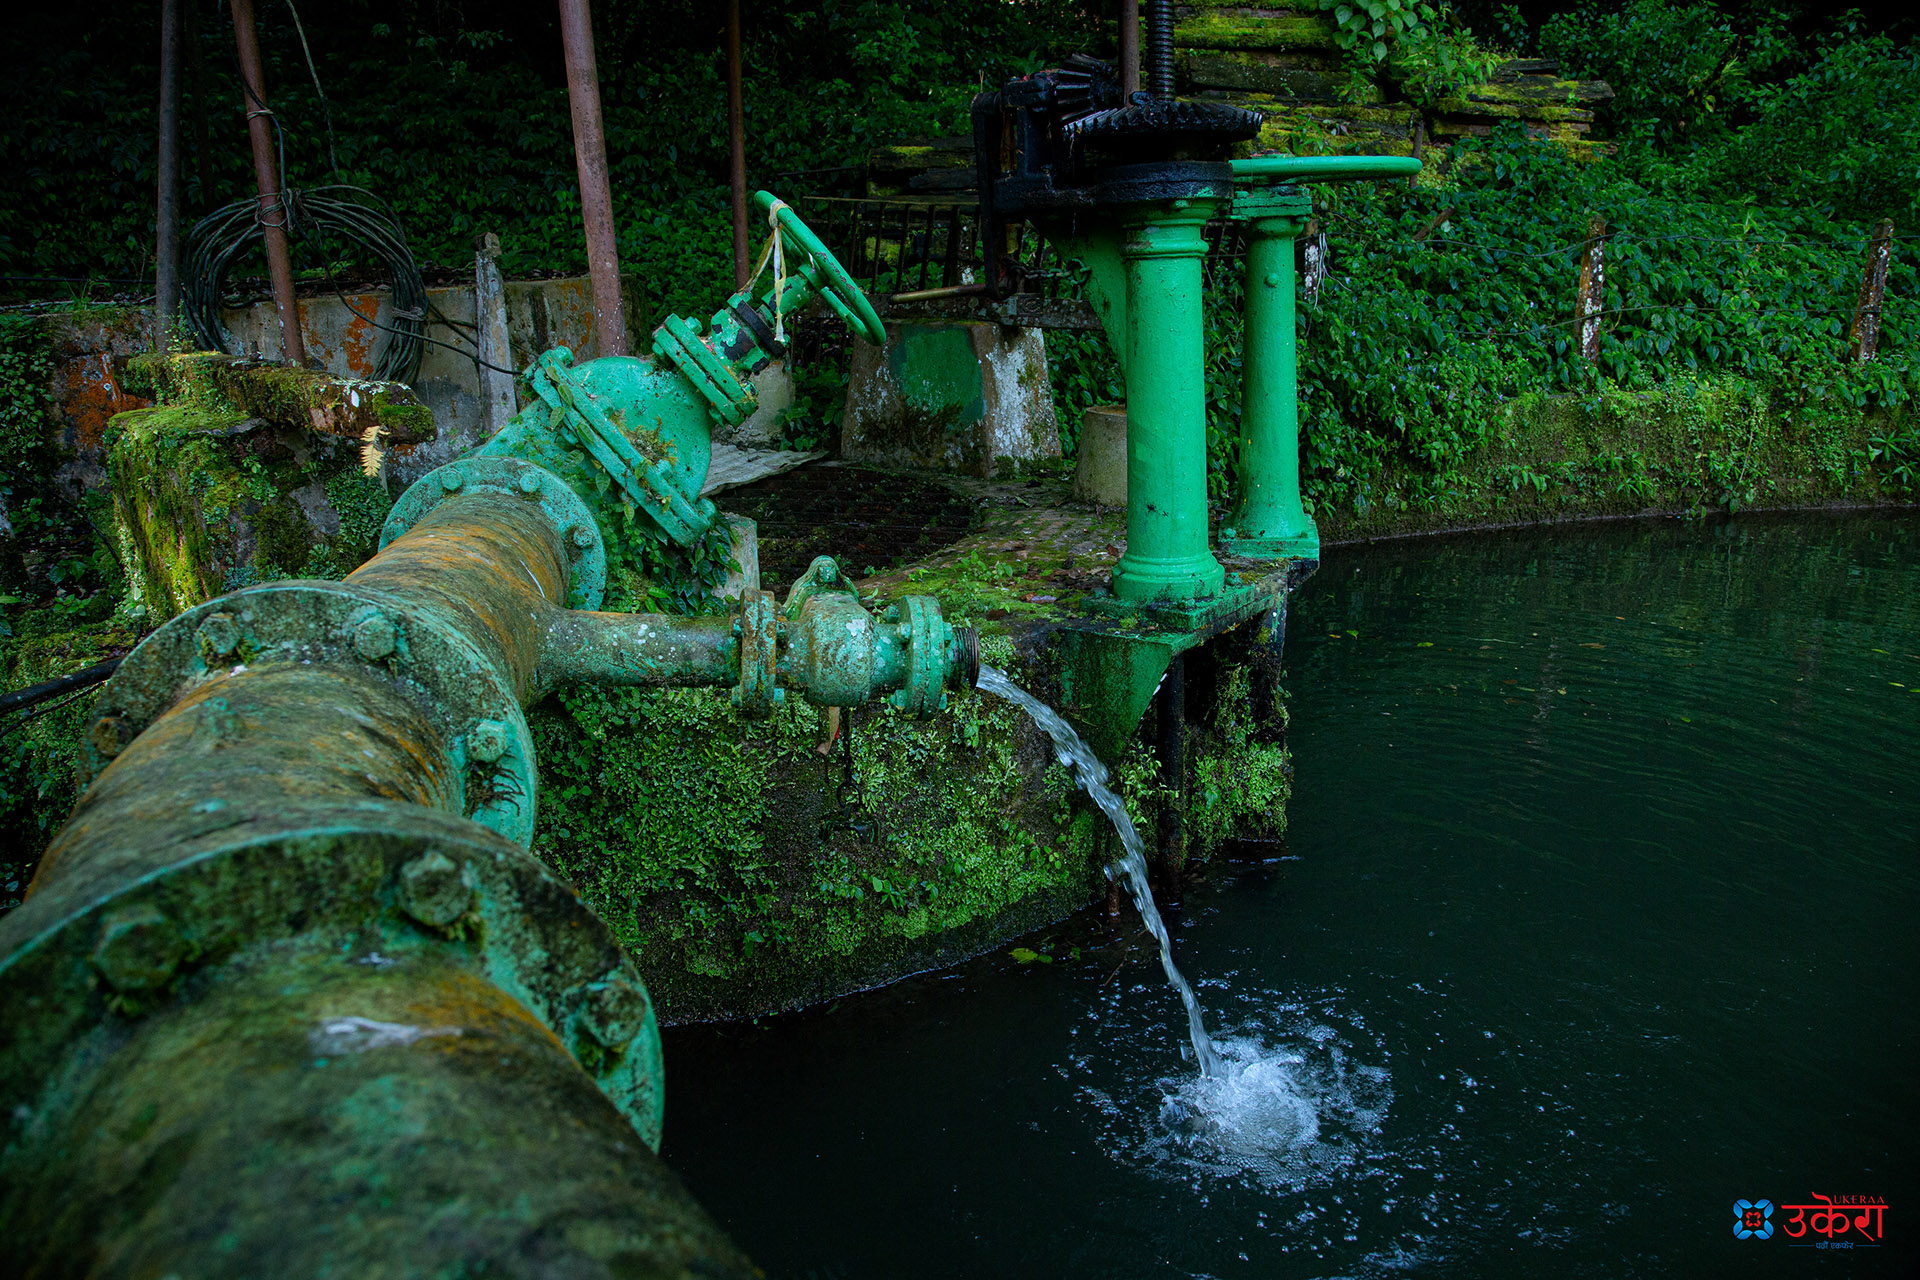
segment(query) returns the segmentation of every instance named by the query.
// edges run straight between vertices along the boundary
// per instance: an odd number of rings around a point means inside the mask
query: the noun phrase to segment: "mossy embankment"
[[[1326,542],[1591,518],[1726,513],[1832,507],[1900,507],[1920,496],[1897,450],[1917,429],[1912,405],[1872,410],[1796,400],[1755,381],[1722,377],[1670,381],[1656,390],[1632,392],[1611,387],[1586,396],[1530,394],[1499,404],[1483,440],[1442,477],[1414,463],[1387,457],[1368,472],[1340,476],[1344,501],[1318,503],[1314,514]]]

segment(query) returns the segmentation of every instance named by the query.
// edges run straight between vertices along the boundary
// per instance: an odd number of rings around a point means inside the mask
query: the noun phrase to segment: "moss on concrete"
[[[1186,49],[1337,49],[1336,26],[1333,17],[1282,10],[1233,7],[1197,9],[1176,23],[1174,34],[1176,46]]]
[[[1438,482],[1426,471],[1389,459],[1368,475],[1334,478],[1335,493],[1323,492],[1314,513],[1324,538],[1339,540],[1489,524],[1534,523],[1574,518],[1898,502],[1907,500],[1870,465],[1870,441],[1911,424],[1912,410],[1863,412],[1824,404],[1792,404],[1761,384],[1738,378],[1677,379],[1655,392],[1631,392],[1610,388],[1589,397],[1528,395],[1500,405],[1498,434]]]
[[[389,502],[379,482],[360,475],[353,447],[272,430],[264,421],[220,405],[191,401],[118,415],[108,429],[115,545],[128,575],[131,612],[153,626],[209,598],[245,585],[289,577],[340,578],[371,555]]]
[[[337,376],[327,372],[207,352],[138,355],[128,362],[127,385],[136,392],[173,404],[239,412],[263,419],[277,428],[359,439],[377,425],[392,442],[406,443],[432,439],[436,431],[432,414],[404,384]]]
[[[1021,711],[978,694],[956,697],[947,715],[917,722],[883,707],[854,712],[854,790],[844,788],[842,755],[821,756],[826,714],[795,700],[762,725],[740,723],[725,697],[708,691],[583,690],[561,696],[532,714],[544,788],[534,850],[567,876],[635,952],[665,1016],[674,1019],[737,1016],[796,1006],[961,958],[1091,901],[1102,882],[1103,846],[1096,816],[1077,803],[1074,782]],[[984,657],[1017,666],[1010,637],[989,638]]]

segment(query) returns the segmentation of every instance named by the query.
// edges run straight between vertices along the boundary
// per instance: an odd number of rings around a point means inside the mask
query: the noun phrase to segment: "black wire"
[[[392,285],[392,308],[398,324],[379,324],[348,304],[351,313],[389,335],[370,376],[378,380],[411,381],[419,366],[425,334],[428,301],[425,283],[410,250],[403,227],[382,200],[364,189],[342,185],[284,192],[289,242],[313,241],[321,248],[323,268],[330,283],[334,278],[325,252],[329,235],[349,241],[381,260]],[[182,293],[182,316],[198,341],[207,348],[235,354],[237,345],[221,317],[225,278],[233,261],[263,235],[255,200],[241,200],[220,208],[198,222],[188,235]]]
[[[341,174],[335,150],[335,141],[328,100],[321,85],[298,12],[292,0],[287,0],[288,5],[321,107],[328,138],[330,168],[335,178]]]

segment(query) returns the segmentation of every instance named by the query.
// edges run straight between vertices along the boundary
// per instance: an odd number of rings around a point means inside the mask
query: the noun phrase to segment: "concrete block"
[[[1088,407],[1083,417],[1072,493],[1075,498],[1108,506],[1124,506],[1127,500],[1127,416],[1124,404]]]
[[[952,471],[992,478],[1004,461],[1060,457],[1059,439],[1048,379],[1043,335],[1040,330],[971,322],[943,323],[900,322],[887,325],[888,340],[882,348],[856,341],[842,430],[842,455],[849,459]]]

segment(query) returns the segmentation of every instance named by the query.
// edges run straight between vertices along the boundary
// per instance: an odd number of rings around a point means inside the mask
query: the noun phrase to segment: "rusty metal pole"
[[[1886,281],[1890,264],[1893,227],[1890,219],[1883,219],[1874,228],[1868,247],[1868,259],[1863,271],[1857,303],[1849,334],[1849,359],[1856,364],[1863,364],[1876,356]]]
[[[170,346],[170,333],[177,308],[179,247],[178,226],[179,156],[178,152],[179,76],[182,18],[180,0],[162,0],[161,21],[158,132],[156,159],[156,290],[153,317],[152,350],[164,354]]]
[[[621,294],[620,275],[591,21],[588,0],[559,0],[562,32],[594,308],[596,335],[601,356],[628,355],[628,343]]]
[[[1140,24],[1138,0],[1120,0],[1118,23],[1118,51],[1119,73],[1123,98],[1128,100],[1141,89],[1140,72]]]
[[[287,233],[287,209],[275,150],[270,111],[267,106],[252,0],[231,0],[238,57],[243,83],[259,201],[258,210],[276,309],[281,321],[284,359],[296,365],[305,365],[305,353],[294,286]]]
[[[726,34],[726,91],[729,134],[733,248],[736,290],[744,288],[748,282],[750,267],[749,255],[748,204],[744,141],[744,120],[740,0],[728,0]]]
[[[1579,347],[1582,357],[1590,363],[1598,361],[1601,331],[1600,319],[1604,309],[1604,243],[1606,235],[1606,221],[1595,213],[1590,218],[1580,264],[1577,303],[1577,317],[1579,321]]]

